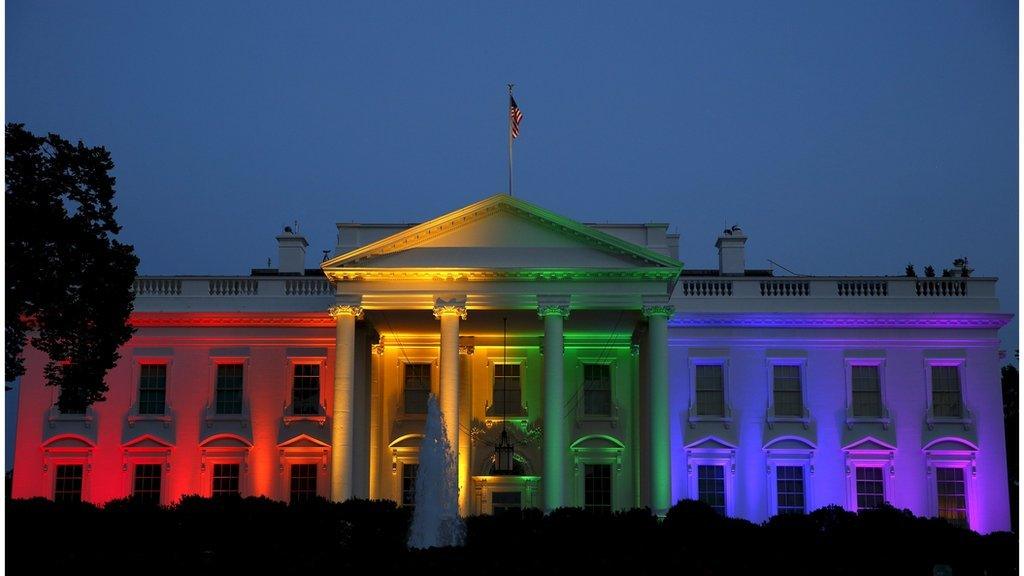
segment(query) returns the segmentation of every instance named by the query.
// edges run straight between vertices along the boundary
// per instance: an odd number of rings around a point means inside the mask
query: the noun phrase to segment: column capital
[[[440,320],[442,316],[452,314],[457,315],[461,320],[465,320],[467,316],[466,298],[436,298],[434,303],[433,312],[435,318]]]
[[[559,315],[563,317],[569,317],[570,307],[570,297],[557,295],[538,295],[537,299],[538,303],[538,314],[541,318],[551,315]]]
[[[363,317],[363,310],[362,306],[349,304],[338,304],[328,308],[328,314],[333,318],[337,320],[340,317],[349,315],[354,317],[355,319],[359,319]]]
[[[459,348],[459,355],[470,355],[474,354],[475,350],[475,346],[469,345],[461,345],[457,348]]]
[[[645,317],[658,316],[663,316],[669,319],[674,313],[676,308],[672,305],[664,304],[655,304],[651,305],[643,305],[642,312]]]

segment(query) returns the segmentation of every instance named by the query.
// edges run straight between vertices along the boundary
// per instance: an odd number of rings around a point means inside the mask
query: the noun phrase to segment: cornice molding
[[[679,273],[677,269],[657,268],[618,268],[602,269],[540,268],[490,269],[486,268],[460,269],[418,268],[336,268],[324,270],[330,281],[441,281],[445,282],[460,281],[477,282],[499,280],[538,281],[647,281],[653,280],[674,281]]]
[[[329,328],[335,326],[335,320],[321,312],[270,313],[256,312],[240,312],[236,313],[218,312],[140,312],[131,314],[129,324],[135,327],[304,327],[320,327]]]
[[[747,327],[770,328],[923,328],[999,329],[1013,318],[1010,314],[964,313],[948,314],[890,313],[841,314],[819,313],[780,313],[776,314],[750,313],[716,314],[686,313],[677,315],[668,322],[671,327]]]

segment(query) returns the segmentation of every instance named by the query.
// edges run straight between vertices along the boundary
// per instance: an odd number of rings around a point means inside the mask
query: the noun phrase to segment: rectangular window
[[[405,364],[404,383],[404,414],[427,414],[427,403],[431,388],[431,365],[427,363]]]
[[[856,486],[857,508],[859,510],[879,508],[885,502],[883,475],[883,467],[856,467]]]
[[[133,498],[139,502],[156,505],[160,505],[161,493],[161,479],[162,473],[160,464],[136,464],[134,468]]]
[[[83,472],[83,465],[80,464],[76,465],[56,465],[54,491],[54,502],[81,502],[82,498]]]
[[[725,413],[724,404],[724,371],[722,365],[697,365],[695,372],[696,377],[695,388],[695,399],[696,415],[701,416],[724,417]]]
[[[726,504],[725,483],[724,466],[718,465],[698,465],[698,499],[707,504],[722,515],[726,515]]]
[[[404,463],[402,466],[402,489],[401,502],[402,506],[415,507],[416,483],[419,465],[414,463]]]
[[[492,514],[496,515],[521,510],[521,492],[491,492],[492,508]]]
[[[139,395],[138,414],[143,415],[163,415],[165,411],[166,383],[167,366],[163,364],[142,364],[140,368]]]
[[[960,379],[958,366],[931,366],[932,382],[932,398],[933,416],[938,417],[962,418],[962,401]]]
[[[800,466],[776,466],[777,492],[777,514],[799,514],[805,512],[805,501],[804,468]]]
[[[775,416],[800,417],[804,415],[801,384],[801,367],[796,365],[774,365],[773,370],[773,392]]]
[[[243,364],[219,364],[217,368],[216,385],[216,413],[222,415],[237,415],[242,413],[243,391]]]
[[[935,470],[936,474],[938,505],[938,516],[956,525],[967,527],[967,509],[965,485],[963,468],[940,467]]]
[[[596,416],[612,416],[612,399],[610,365],[606,364],[584,364],[584,414]]]
[[[294,369],[292,394],[293,414],[298,415],[315,415],[319,413],[320,401],[320,364],[295,364]]]
[[[611,464],[584,464],[584,508],[593,513],[610,514],[612,509]]]
[[[883,414],[879,366],[871,365],[853,365],[851,369],[851,378],[852,412],[854,417],[881,418]]]
[[[291,504],[306,502],[314,499],[317,495],[317,464],[292,464],[290,467],[291,476],[290,481],[290,496],[289,500]]]
[[[494,364],[493,396],[492,401],[494,414],[518,414],[522,411],[521,398],[521,364]]]
[[[229,464],[213,464],[212,489],[212,497],[229,496],[240,496],[240,465],[236,463]]]

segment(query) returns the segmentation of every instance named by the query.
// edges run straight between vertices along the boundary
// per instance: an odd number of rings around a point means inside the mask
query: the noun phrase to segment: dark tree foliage
[[[49,358],[44,368],[47,384],[60,387],[58,405],[62,411],[81,411],[94,402],[103,400],[107,388],[103,378],[119,359],[118,348],[131,337],[133,329],[126,323],[133,308],[132,286],[138,262],[131,245],[121,243],[113,237],[121,230],[115,219],[113,163],[106,149],[71,143],[57,135],[35,136],[19,124],[6,124],[6,137],[6,381],[10,381],[25,373],[23,349],[29,343]]]
[[[935,277],[935,270],[933,266],[929,265],[924,268],[925,277]]]
[[[910,277],[917,277],[917,274],[914,265],[911,263],[906,265],[905,272],[905,276]]]
[[[1003,404],[1008,477],[1011,506],[1011,519],[1014,532],[1018,529],[1018,518],[1019,460],[1018,414],[1019,374],[1018,369],[1012,365],[1004,365],[1001,370],[1001,381]]]

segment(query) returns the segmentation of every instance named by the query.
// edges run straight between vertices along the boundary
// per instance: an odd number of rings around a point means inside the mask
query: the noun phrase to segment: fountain
[[[446,427],[436,395],[429,396],[425,433],[419,453],[419,463],[415,485],[415,508],[408,540],[409,548],[426,548],[444,546],[459,546],[464,543],[465,527],[458,510],[457,466],[446,432]]]

